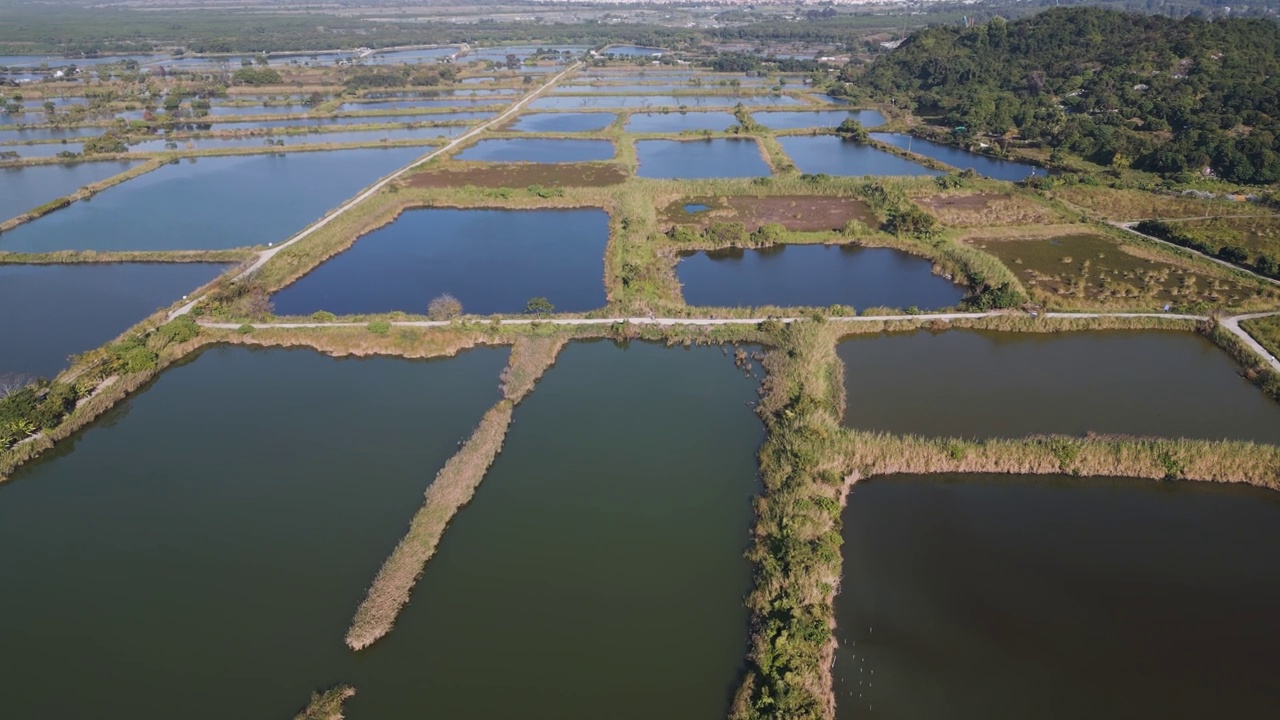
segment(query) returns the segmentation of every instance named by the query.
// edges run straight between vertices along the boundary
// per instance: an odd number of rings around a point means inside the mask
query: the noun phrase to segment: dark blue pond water
[[[885,119],[880,112],[873,110],[819,110],[817,111],[760,111],[752,113],[752,117],[757,123],[776,130],[815,128],[836,128],[846,119],[851,118],[866,127],[873,127],[883,124]]]
[[[617,116],[612,113],[535,113],[522,116],[509,128],[514,131],[537,132],[595,132],[603,129],[615,121]]]
[[[899,133],[870,133],[873,139],[926,156],[960,169],[972,169],[982,175],[996,179],[1017,182],[1036,174],[1043,175],[1047,174],[1046,170],[1031,164],[993,158],[957,148]]]
[[[0,306],[11,310],[0,315],[0,377],[15,374],[52,377],[68,365],[68,356],[98,347],[161,307],[168,305],[213,279],[225,268],[221,265],[193,264],[85,264],[63,265],[0,265]]]
[[[467,161],[564,163],[608,160],[614,156],[614,146],[609,140],[570,140],[566,139],[519,138],[515,139],[490,139],[482,140],[461,152],[455,159]]]
[[[707,252],[701,251],[681,258],[676,269],[686,303],[692,306],[823,306],[838,304],[860,308],[876,306],[933,309],[955,306],[965,293],[962,288],[939,276],[932,274],[930,262],[892,249],[818,245],[795,245],[758,249],[729,249]]]
[[[608,238],[608,215],[600,210],[482,210],[433,208],[406,211],[394,222],[358,240],[355,245],[274,296],[276,314],[305,315],[321,310],[342,314],[382,313],[396,310],[424,314],[431,299],[448,292],[459,299],[466,313],[481,314],[521,312],[531,297],[547,297],[559,312],[587,311],[605,305],[603,257]]]
[[[0,168],[0,222],[17,216],[55,199],[71,194],[83,186],[99,182],[135,166],[137,162],[108,161],[78,163],[66,165],[49,165],[21,168]],[[14,230],[0,236],[0,250],[7,249],[5,241],[18,231]]]
[[[427,151],[423,148],[413,147],[207,158],[178,161],[99,193],[87,202],[79,202],[0,236],[0,250],[31,252],[71,249],[131,250],[217,249],[281,242],[379,178],[403,166]]]
[[[844,175],[854,176],[935,175],[943,174],[874,147],[846,140],[837,136],[793,136],[779,138],[782,147],[801,172],[811,174]]]
[[[771,170],[760,154],[758,145],[753,140],[725,139],[679,141],[675,140],[640,140],[635,145],[639,164],[638,173],[639,177],[660,178],[722,178],[763,176],[771,174]]]
[[[737,119],[729,112],[708,111],[710,112],[667,112],[636,114],[631,115],[625,126],[626,132],[639,133],[674,133],[689,130],[703,130],[724,131],[737,124]]]

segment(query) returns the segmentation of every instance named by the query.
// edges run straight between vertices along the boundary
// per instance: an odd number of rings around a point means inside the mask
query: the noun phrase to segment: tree
[[[429,304],[427,314],[430,319],[439,321],[450,320],[459,316],[462,314],[462,304],[458,299],[450,294],[446,293],[433,299]]]
[[[554,306],[547,298],[539,296],[529,300],[525,309],[526,314],[545,316],[551,314],[554,310]]]
[[[867,143],[871,140],[867,131],[862,124],[852,117],[843,120],[836,130],[845,139],[860,143]]]

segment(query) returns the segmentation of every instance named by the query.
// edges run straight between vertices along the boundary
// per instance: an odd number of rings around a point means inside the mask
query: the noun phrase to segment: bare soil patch
[[[619,184],[627,180],[627,174],[622,167],[614,163],[585,163],[563,164],[528,163],[502,163],[478,167],[451,167],[420,172],[410,177],[407,183],[412,186],[434,188],[472,186],[490,188],[523,188],[532,185],[540,185],[546,187],[598,187]]]
[[[869,223],[874,215],[868,206],[860,200],[847,198],[800,196],[776,196],[754,197],[735,196],[731,197],[689,197],[676,200],[662,210],[662,221],[668,225],[683,224],[696,224],[704,227],[717,220],[741,222],[750,233],[765,224],[778,223],[793,231],[839,231],[851,220]],[[704,206],[706,210],[691,212],[685,207]]]

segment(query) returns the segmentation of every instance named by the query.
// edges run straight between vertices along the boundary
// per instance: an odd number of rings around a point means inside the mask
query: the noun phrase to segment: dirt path
[[[640,316],[636,317],[590,318],[517,318],[499,320],[500,324],[516,326],[537,323],[565,326],[605,325],[626,322],[638,325],[677,326],[705,326],[752,325],[771,320],[788,323],[803,319],[798,317],[707,318],[658,318]],[[981,313],[945,313],[873,316],[839,316],[827,318],[832,321],[851,322],[873,322],[910,320],[927,321],[937,320],[944,321],[993,317],[1019,314],[1006,311],[990,311]],[[1046,318],[1162,318],[1193,321],[1208,320],[1208,316],[1165,313],[1057,313],[1043,313]],[[306,322],[275,322],[271,323],[248,323],[254,329],[337,327],[364,327],[368,323]],[[413,327],[424,328],[449,326],[452,321],[395,321],[388,323],[393,327]],[[223,329],[239,329],[243,324],[202,322],[201,326]]]
[[[517,318],[499,320],[500,325],[518,326],[539,323],[562,326],[610,325],[625,322],[637,325],[674,326],[704,326],[755,325],[770,319],[789,324],[802,318],[794,317],[710,318],[657,318],[642,316],[638,317],[589,318]],[[946,321],[985,318],[1018,314],[1005,311],[992,311],[981,313],[946,313],[876,316],[842,316],[828,318],[833,321],[846,322],[917,321]],[[1280,361],[1240,327],[1240,321],[1280,314],[1280,312],[1263,312],[1220,318],[1221,325],[1239,338],[1275,371],[1280,373]],[[1210,321],[1210,316],[1169,313],[1072,313],[1046,312],[1042,317],[1057,319],[1088,318],[1163,318],[1175,320]],[[246,324],[255,329],[269,329],[274,328],[293,329],[331,327],[365,327],[367,323],[280,322]],[[450,326],[451,321],[395,321],[388,324],[393,327],[425,328]],[[237,323],[200,322],[203,327],[235,330],[245,325]]]
[[[1276,315],[1280,313],[1256,313],[1236,316],[1225,318],[1220,321],[1222,326],[1234,334],[1260,357],[1264,359],[1274,371],[1280,372],[1280,361],[1258,342],[1246,331],[1240,325],[1240,321]]]
[[[502,123],[523,109],[527,104],[541,95],[544,91],[558,83],[563,77],[577,69],[580,63],[574,63],[528,94],[493,118],[456,137],[444,145],[415,160],[408,165],[384,177],[358,195],[285,241],[258,252],[256,261],[234,278],[239,280],[257,271],[277,253],[311,235],[418,166],[452,150],[493,126]],[[169,313],[169,320],[188,313],[204,297],[199,295]]]
[[[1280,286],[1280,281],[1256,273],[1248,269],[1225,261],[1199,251],[1169,242],[1160,238],[1142,233],[1136,230],[1137,221],[1129,221],[1127,222],[1109,222],[1108,224],[1143,238],[1163,244],[1169,247],[1188,252],[1223,266],[1246,274],[1273,285]],[[1194,218],[1183,218],[1189,220]]]

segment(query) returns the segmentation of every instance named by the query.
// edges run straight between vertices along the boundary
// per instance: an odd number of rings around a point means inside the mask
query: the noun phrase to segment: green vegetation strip
[[[1275,357],[1280,357],[1280,316],[1271,316],[1245,320],[1240,323],[1242,328],[1247,332],[1260,344]]]
[[[412,589],[428,561],[433,556],[450,519],[469,501],[501,449],[515,407],[533,388],[537,380],[554,361],[566,339],[554,337],[520,337],[513,347],[508,365],[502,375],[502,399],[484,415],[471,437],[440,471],[427,491],[424,504],[412,519],[409,530],[379,571],[354,617],[345,642],[355,651],[365,648],[390,631],[402,607],[408,602]]]

